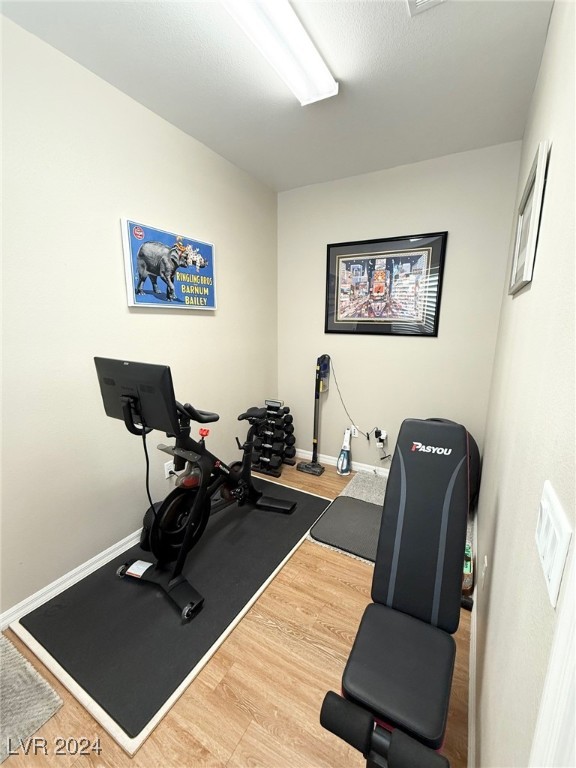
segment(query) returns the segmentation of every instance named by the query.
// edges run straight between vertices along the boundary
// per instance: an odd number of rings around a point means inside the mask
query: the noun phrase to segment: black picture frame
[[[327,250],[325,333],[379,334],[401,336],[421,336],[436,337],[438,332],[441,292],[448,231],[433,233],[329,244]]]

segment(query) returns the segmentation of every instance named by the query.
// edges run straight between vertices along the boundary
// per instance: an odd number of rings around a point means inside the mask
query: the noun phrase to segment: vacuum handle
[[[317,359],[316,370],[315,397],[318,398],[320,393],[324,391],[327,391],[330,371],[330,356],[327,354],[323,354]]]
[[[314,409],[313,432],[313,441],[312,464],[317,464],[318,448],[319,416],[319,399],[323,381],[327,381],[330,368],[330,359],[329,355],[325,354],[318,357],[316,365]],[[326,384],[324,391],[328,388]]]

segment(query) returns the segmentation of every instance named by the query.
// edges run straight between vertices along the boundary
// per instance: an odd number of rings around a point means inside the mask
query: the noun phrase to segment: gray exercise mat
[[[376,504],[349,496],[338,496],[311,529],[310,534],[313,539],[319,542],[370,561],[375,561],[382,511],[382,503]]]

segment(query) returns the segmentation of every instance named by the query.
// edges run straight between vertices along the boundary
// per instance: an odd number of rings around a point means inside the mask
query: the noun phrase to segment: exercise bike
[[[266,419],[266,408],[253,407],[238,416],[238,421],[248,421],[248,431],[244,443],[236,440],[239,449],[243,451],[242,460],[228,465],[209,451],[205,442],[209,431],[204,425],[220,420],[217,413],[199,410],[187,402],[183,405],[175,400],[170,370],[165,366],[95,358],[105,410],[108,415],[123,420],[128,431],[143,438],[155,427],[176,440],[173,446],[161,444],[157,448],[173,457],[177,485],[162,502],[154,504],[149,495],[150,505],[144,516],[140,545],[144,551],[151,551],[156,559],[155,563],[132,559],[117,570],[119,577],[131,577],[160,586],[178,607],[183,621],[187,622],[201,609],[204,599],[182,574],[187,555],[201,537],[212,514],[233,503],[241,506],[249,502],[257,508],[288,514],[293,512],[296,504],[264,495],[253,484],[251,475],[252,453],[255,435]],[[191,421],[201,424],[199,441],[191,437]]]

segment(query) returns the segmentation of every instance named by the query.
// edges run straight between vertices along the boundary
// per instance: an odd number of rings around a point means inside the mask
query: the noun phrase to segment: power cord
[[[150,506],[156,516],[156,511],[151,496],[149,482],[150,468],[150,464],[146,440],[146,429],[144,425],[143,425],[142,439],[145,457],[146,466],[145,481],[146,492]]]
[[[334,380],[342,406],[351,424],[356,425],[356,421],[352,419],[344,402],[339,386],[332,356],[330,359]],[[375,427],[368,432],[364,432],[356,426],[357,427],[359,433],[366,437],[367,441],[370,442],[370,435],[375,434],[376,438],[380,437],[381,432],[378,427]],[[391,458],[391,454],[386,454],[379,459],[382,461]]]
[[[337,391],[341,401],[342,405],[347,416],[349,420],[351,425],[356,425],[355,419],[353,420],[348,411],[342,397],[338,383],[335,369],[334,365],[333,358],[330,359],[331,363],[332,371]],[[357,427],[358,431],[369,440],[369,435],[373,433],[376,428],[372,429],[369,433],[364,432]]]

